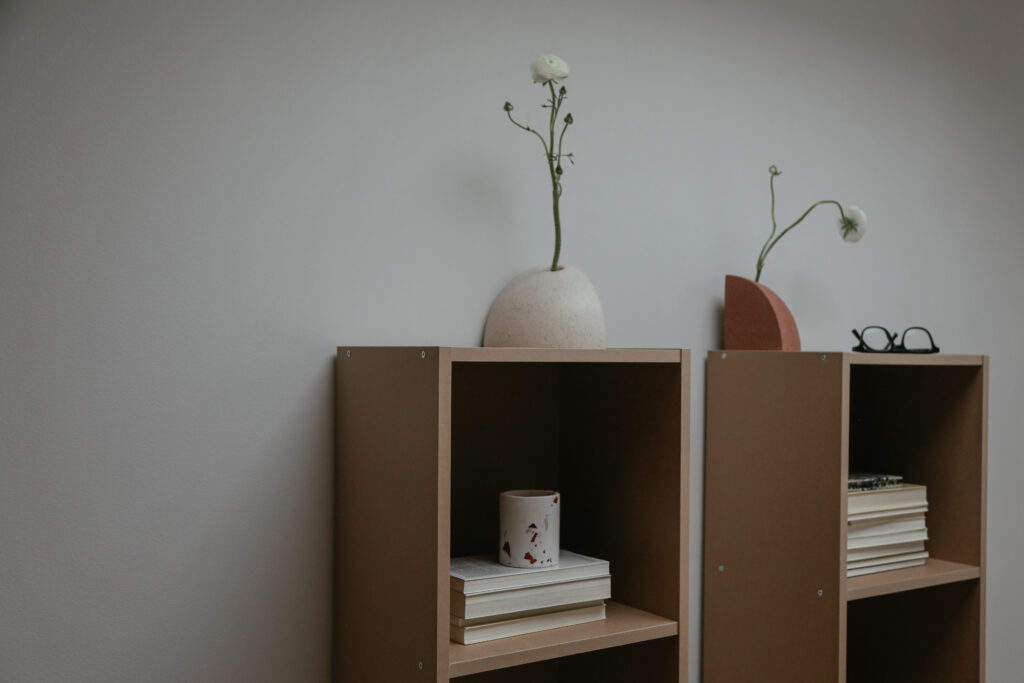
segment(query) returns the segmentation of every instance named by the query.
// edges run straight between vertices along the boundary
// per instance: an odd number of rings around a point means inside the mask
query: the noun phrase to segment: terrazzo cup
[[[585,274],[574,266],[560,266],[555,272],[545,265],[526,271],[510,281],[494,300],[487,318],[484,334],[484,346],[494,347],[569,348],[606,348],[605,324],[602,305],[595,289]]]
[[[558,492],[549,490],[513,490],[502,492],[499,497],[499,562],[506,566],[522,568],[543,568],[557,566],[559,562],[560,542],[560,496]]]

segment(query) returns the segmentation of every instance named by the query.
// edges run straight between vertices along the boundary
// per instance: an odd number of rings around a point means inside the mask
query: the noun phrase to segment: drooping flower
[[[852,243],[858,242],[863,236],[865,232],[866,218],[864,211],[855,206],[844,207],[843,212],[846,218],[840,217],[838,223],[839,231],[843,240]]]
[[[760,278],[767,256],[780,240],[802,222],[815,208],[824,204],[831,204],[840,210],[839,227],[839,233],[842,239],[851,243],[857,242],[864,236],[866,221],[866,217],[863,211],[854,206],[845,206],[832,199],[821,200],[814,203],[794,222],[780,231],[775,217],[775,191],[774,186],[775,180],[782,172],[773,164],[769,169],[770,179],[771,211],[772,227],[769,236],[762,247],[756,263],[755,282],[760,282]]]
[[[550,81],[557,83],[566,78],[569,74],[569,68],[566,62],[560,58],[552,54],[547,54],[539,57],[532,62],[530,67],[534,83],[546,84]]]

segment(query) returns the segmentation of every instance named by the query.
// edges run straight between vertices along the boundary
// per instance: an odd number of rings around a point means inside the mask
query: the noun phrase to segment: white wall
[[[572,65],[569,106],[577,121],[566,141],[579,160],[565,175],[563,260],[587,271],[604,300],[611,346],[680,346],[694,349],[692,652],[698,653],[704,353],[718,344],[723,274],[750,274],[768,224],[767,166],[778,163],[780,221],[827,197],[861,205],[872,221],[858,246],[839,241],[830,211],[815,214],[772,253],[763,280],[790,303],[807,349],[848,349],[852,326],[925,324],[944,351],[992,353],[989,479],[988,675],[993,682],[1016,679],[1024,612],[1018,574],[1024,551],[1020,412],[1024,397],[1021,188],[1024,184],[1022,12],[1010,1],[839,0],[588,1],[102,2],[73,1],[0,4],[0,681],[316,681],[329,672],[333,349],[338,343],[476,345],[490,301],[511,276],[550,258],[549,190],[537,144],[502,118],[504,100],[539,122],[541,94],[526,67],[539,52],[555,51]]]

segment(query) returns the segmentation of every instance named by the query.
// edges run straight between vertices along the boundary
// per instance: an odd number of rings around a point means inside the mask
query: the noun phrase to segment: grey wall
[[[791,305],[807,349],[847,349],[855,324],[929,325],[944,351],[992,353],[989,495],[988,674],[992,682],[1016,679],[1024,609],[1018,574],[1024,551],[1020,412],[1024,395],[1021,189],[1024,183],[1022,14],[1018,3],[905,0],[586,1],[84,2],[0,3],[0,681],[316,681],[329,671],[333,348],[339,344],[477,344],[491,299],[512,275],[550,259],[549,189],[537,143],[502,119],[505,99],[539,122],[541,93],[526,69],[535,55],[553,50],[571,63],[570,108],[578,122],[566,139],[579,161],[565,175],[563,260],[587,271],[603,298],[611,346],[680,346],[694,349],[692,538],[700,539],[704,353],[719,344],[718,312],[725,273],[750,274],[768,225],[767,166],[779,164],[779,219],[794,218],[815,199],[835,198],[864,207],[871,221],[860,245],[843,244],[827,209],[813,216],[772,253],[763,279]],[[700,544],[694,545],[690,641],[698,653]]]

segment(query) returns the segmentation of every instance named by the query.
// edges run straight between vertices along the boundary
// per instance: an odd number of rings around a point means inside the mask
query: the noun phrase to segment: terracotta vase
[[[790,310],[777,294],[764,285],[749,279],[728,274],[725,279],[724,348],[739,350],[770,350],[799,351],[801,347],[797,326]]]
[[[495,347],[572,348],[605,348],[605,326],[602,306],[595,289],[585,274],[573,266],[562,266],[553,272],[547,265],[523,272],[507,284],[493,302],[485,325],[484,346]]]

